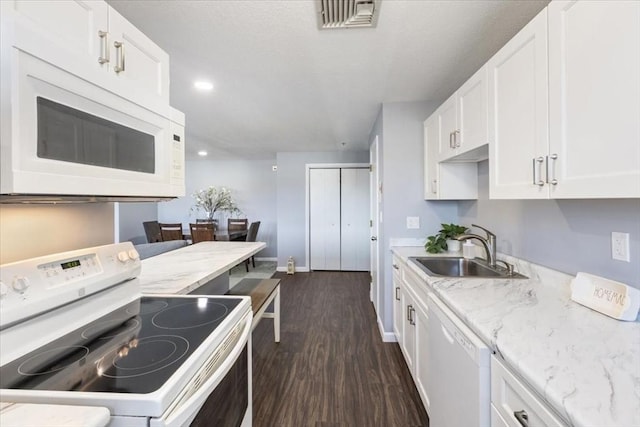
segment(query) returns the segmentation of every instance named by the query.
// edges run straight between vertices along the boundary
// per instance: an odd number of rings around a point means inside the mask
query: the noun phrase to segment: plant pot
[[[460,252],[462,247],[460,241],[456,240],[447,239],[446,244],[447,242],[447,251],[450,253],[458,253]]]

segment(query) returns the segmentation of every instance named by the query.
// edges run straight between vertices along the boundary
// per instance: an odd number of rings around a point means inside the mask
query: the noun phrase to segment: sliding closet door
[[[310,169],[309,173],[310,243],[310,269],[315,270],[340,270],[340,169]]]
[[[354,271],[368,271],[370,264],[370,247],[369,240],[370,234],[369,219],[369,169],[358,168],[360,169],[342,169],[341,174],[341,270]]]

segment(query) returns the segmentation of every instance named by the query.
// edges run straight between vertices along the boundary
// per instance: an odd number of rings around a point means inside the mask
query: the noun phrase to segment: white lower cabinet
[[[491,356],[491,427],[500,427],[504,426],[511,427],[561,427],[565,425],[558,416],[517,378],[496,356]]]
[[[428,333],[429,311],[425,301],[427,297],[426,284],[408,269],[407,265],[394,255],[393,260],[394,310],[394,332],[408,367],[427,413],[430,409],[430,401],[427,392],[427,384],[430,377],[428,370],[429,349],[428,344]]]

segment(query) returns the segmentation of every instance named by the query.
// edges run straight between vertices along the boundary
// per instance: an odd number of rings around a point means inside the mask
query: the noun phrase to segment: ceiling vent
[[[381,0],[316,0],[318,12],[318,23],[320,29],[359,28],[376,27]]]

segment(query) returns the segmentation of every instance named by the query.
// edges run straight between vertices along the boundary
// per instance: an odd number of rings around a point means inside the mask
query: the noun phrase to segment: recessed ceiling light
[[[211,82],[207,81],[195,81],[194,83],[194,87],[199,90],[205,91],[209,91],[213,89],[213,85]]]
[[[200,156],[207,156],[208,152],[207,154],[207,151],[201,150],[202,151],[198,151],[197,154]]]

